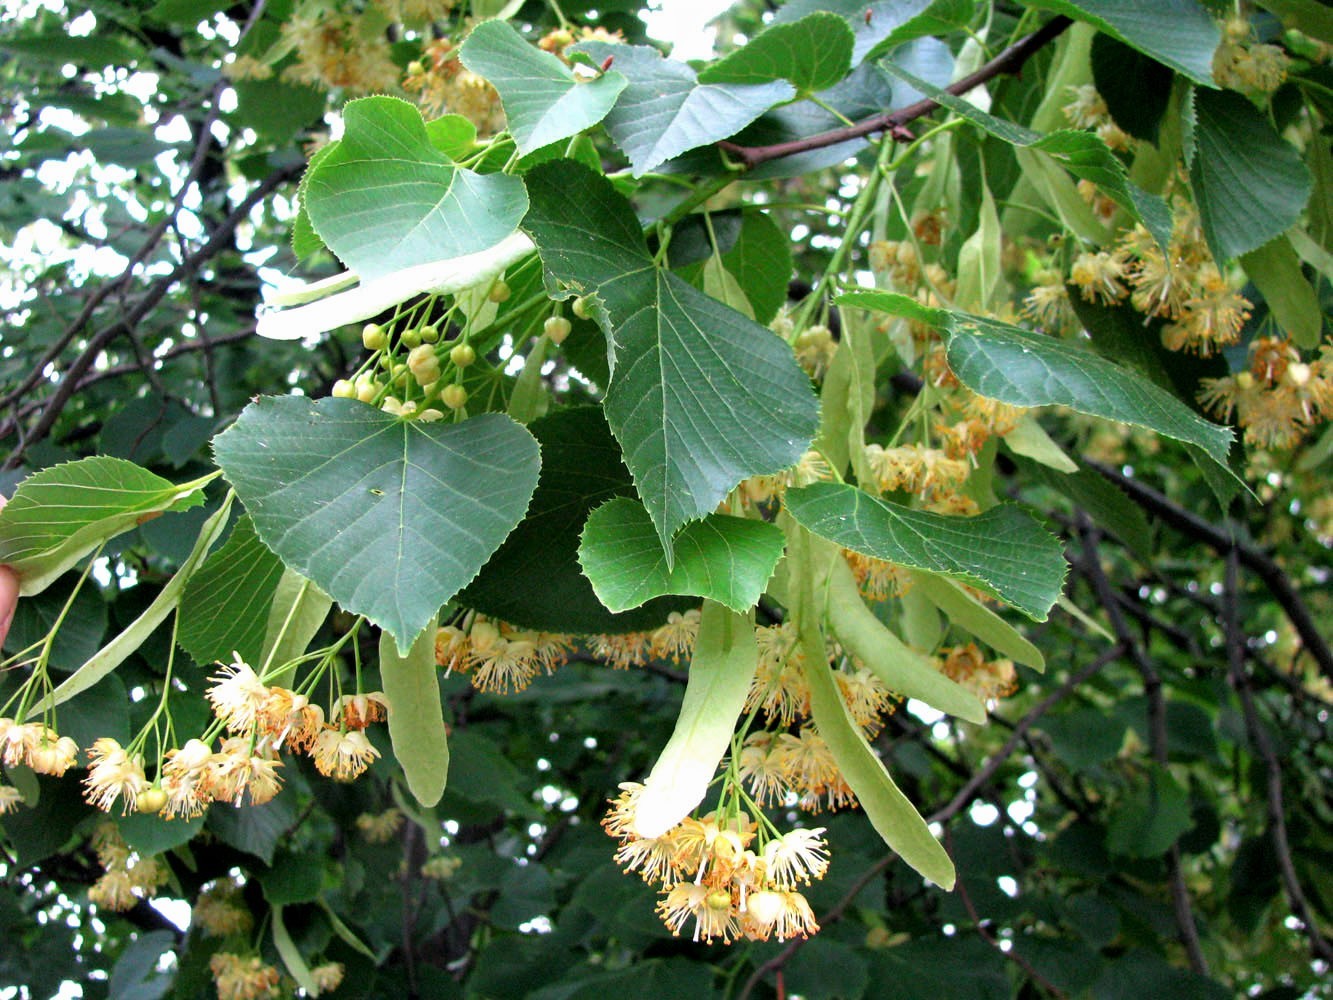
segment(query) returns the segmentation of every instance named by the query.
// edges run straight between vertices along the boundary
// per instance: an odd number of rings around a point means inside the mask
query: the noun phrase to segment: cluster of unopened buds
[[[809,936],[820,929],[813,912],[800,887],[824,876],[830,859],[822,828],[796,829],[780,835],[764,819],[762,827],[740,808],[686,819],[659,836],[646,838],[636,832],[635,822],[638,800],[644,785],[625,782],[602,824],[607,833],[620,841],[615,860],[647,881],[660,883],[661,898],[657,906],[658,914],[675,935],[680,933],[691,920],[693,941],[778,940]]]
[[[333,706],[331,725],[325,722],[325,712],[305,695],[282,687],[264,685],[251,667],[238,657],[214,676],[207,695],[225,735],[218,750],[212,748],[212,739],[190,739],[184,746],[167,751],[155,782],[147,779],[142,755],[110,738],[97,739],[89,752],[90,768],[84,782],[86,799],[98,808],[108,812],[119,802],[123,812],[161,813],[166,819],[201,816],[211,802],[260,805],[271,800],[280,791],[281,748],[309,754],[320,774],[345,782],[358,777],[380,754],[363,732],[370,723],[385,719],[388,706],[383,693],[344,695]]]

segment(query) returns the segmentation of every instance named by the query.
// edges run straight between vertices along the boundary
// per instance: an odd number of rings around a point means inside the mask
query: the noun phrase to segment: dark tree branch
[[[913,137],[906,127],[910,123],[932,113],[941,106],[933,99],[927,98],[896,111],[880,113],[852,125],[799,139],[763,146],[745,146],[725,141],[718,146],[748,169],[770,161],[887,131],[895,141],[911,141]],[[947,93],[960,96],[1000,75],[1017,73],[1032,56],[1064,32],[1072,22],[1060,14],[1035,32],[1012,45],[974,72],[945,88]]]
[[[11,469],[20,463],[24,449],[46,437],[62,411],[77,391],[84,376],[110,341],[128,330],[133,330],[161,301],[181,278],[192,273],[224,248],[236,227],[248,216],[249,212],[275,189],[297,175],[303,167],[294,164],[280,168],[267,177],[210,232],[208,240],[197,250],[183,259],[172,271],[152,284],[125,317],[103,328],[91,338],[81,354],[70,364],[23,444],[12,451],[2,468]],[[14,426],[0,426],[0,437],[14,430]]]
[[[1149,739],[1152,757],[1159,768],[1165,769],[1168,762],[1168,738],[1165,702],[1160,675],[1140,643],[1136,641],[1122,612],[1118,598],[1101,567],[1097,533],[1086,515],[1080,513],[1081,531],[1085,556],[1084,570],[1096,593],[1120,646],[1129,657],[1142,677],[1148,704]],[[1203,952],[1184,877],[1179,846],[1173,842],[1166,855],[1172,905],[1180,936],[1192,969],[1196,974],[1207,977],[1210,971]]]
[[[1047,979],[1026,959],[1013,948],[1006,950],[985,925],[968,893],[963,878],[959,875],[956,882],[956,890],[974,928],[983,941],[1004,958],[1013,963],[1031,980],[1050,995],[1062,1000],[1068,996]],[[951,835],[946,829],[946,841],[952,851]]]
[[[1079,685],[1083,684],[1109,663],[1120,657],[1125,651],[1122,643],[1103,653],[1077,673],[1073,674],[1057,689],[1032,708],[1014,727],[1010,737],[1001,748],[973,775],[948,804],[932,816],[932,821],[947,823],[969,804],[1009,759],[1022,742],[1026,734],[1050,709],[1070,695]]]
[[[210,94],[208,110],[201,124],[193,156],[171,206],[160,221],[150,229],[143,242],[119,276],[98,287],[89,295],[79,313],[23,380],[6,394],[0,406],[21,399],[41,381],[44,372],[85,328],[96,311],[107,298],[127,288],[133,279],[139,266],[147,259],[173,224],[189,192],[201,175],[213,145],[212,128],[220,113],[220,96],[229,83],[224,76],[214,86]]]
[[[1186,510],[1152,488],[1101,463],[1085,458],[1084,463],[1118,486],[1138,505],[1184,535],[1205,543],[1220,554],[1235,552],[1240,565],[1255,573],[1282,608],[1299,636],[1305,649],[1315,660],[1324,677],[1333,681],[1333,651],[1300,594],[1283,568],[1259,548],[1232,537],[1230,533]]]
[[[1223,624],[1226,630],[1229,665],[1229,682],[1241,701],[1249,739],[1264,764],[1267,808],[1273,844],[1285,892],[1294,915],[1304,926],[1313,955],[1327,962],[1333,962],[1333,943],[1320,932],[1295,870],[1286,823],[1282,771],[1276,752],[1260,719],[1253,695],[1251,680],[1244,668],[1244,638],[1239,621],[1238,549],[1234,548],[1228,553],[1225,572]]]

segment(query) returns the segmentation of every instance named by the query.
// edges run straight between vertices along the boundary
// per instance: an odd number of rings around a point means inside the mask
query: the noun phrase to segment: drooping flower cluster
[[[504,694],[521,691],[540,675],[552,673],[567,661],[574,644],[570,637],[560,634],[522,630],[503,622],[490,619],[481,614],[472,614],[461,626],[445,625],[437,631],[435,646],[436,663],[447,670],[467,673],[478,690]]]
[[[253,927],[253,917],[241,898],[241,887],[229,877],[216,880],[204,889],[195,901],[191,911],[192,924],[198,926],[206,935],[214,937],[227,937],[247,933]]]
[[[1068,87],[1070,99],[1061,109],[1071,124],[1077,128],[1094,130],[1112,150],[1127,150],[1133,142],[1132,138],[1114,123],[1105,101],[1092,83]]]
[[[465,68],[459,60],[457,47],[448,39],[436,39],[425,44],[422,57],[409,65],[402,87],[413,96],[427,118],[449,113],[459,114],[471,121],[481,137],[494,135],[505,128],[505,117],[497,92],[489,82]]]
[[[987,660],[974,642],[959,646],[940,649],[940,669],[943,674],[971,691],[984,701],[1007,697],[1017,689],[1017,675],[1013,662],[1008,659]]]
[[[43,723],[18,723],[13,717],[0,717],[0,757],[6,768],[25,766],[37,773],[60,777],[77,762],[78,746],[72,738],[59,736],[57,732]],[[17,787],[0,784],[0,816],[15,811],[25,800]]]
[[[765,822],[757,824],[741,809],[687,818],[657,838],[642,838],[635,833],[635,813],[644,785],[626,782],[602,824],[607,833],[621,843],[614,857],[629,872],[638,872],[645,882],[660,883],[659,917],[677,936],[689,923],[694,941],[777,940],[808,936],[819,930],[815,915],[798,888],[826,874],[829,858],[822,828],[793,830],[781,835]]]
[[[209,965],[220,1000],[266,1000],[280,996],[282,977],[278,969],[266,963],[257,955],[241,955],[229,952],[217,952],[211,957]]]
[[[284,687],[265,685],[253,669],[237,655],[233,663],[221,667],[206,694],[222,732],[221,745],[214,751],[211,738],[190,740],[165,752],[156,781],[147,780],[142,753],[107,737],[97,740],[89,752],[90,768],[84,782],[87,801],[107,812],[119,801],[123,811],[160,812],[166,819],[201,816],[211,802],[263,805],[281,790],[282,749],[309,754],[320,774],[345,782],[362,774],[379,754],[363,731],[369,724],[385,719],[388,705],[382,692],[342,696],[333,705],[331,724],[325,722],[325,712],[306,695]]]
[[[1222,420],[1230,420],[1234,416],[1244,432],[1246,442],[1254,447],[1284,449],[1293,446],[1316,424],[1333,417],[1333,347],[1324,345],[1317,359],[1306,362],[1289,340],[1271,337],[1257,337],[1249,345],[1249,367],[1231,375],[1203,380],[1199,401]]]
[[[164,862],[155,856],[143,857],[127,845],[113,821],[103,821],[93,832],[91,842],[104,873],[88,890],[89,901],[104,909],[117,912],[129,910],[141,899],[151,899],[168,880],[169,872]]]

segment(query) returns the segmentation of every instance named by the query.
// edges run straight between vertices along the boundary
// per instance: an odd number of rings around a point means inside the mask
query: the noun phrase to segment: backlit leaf
[[[387,632],[382,634],[379,646],[380,670],[384,693],[389,702],[388,726],[395,756],[403,770],[408,787],[424,807],[434,806],[444,794],[449,770],[449,750],[439,691],[439,671],[435,661],[435,622],[433,618],[405,656],[400,655],[392,637]]]
[[[835,14],[820,9],[791,23],[774,23],[741,48],[712,64],[700,73],[699,82],[706,84],[757,84],[782,79],[789,81],[802,94],[818,92],[833,86],[850,71],[854,37],[848,22]]]
[[[167,510],[187,510],[203,503],[202,482],[178,486],[126,460],[99,455],[44,469],[25,479],[0,515],[0,563],[9,565],[20,576],[20,595],[37,594],[100,544]]]
[[[502,174],[480,175],[458,167],[430,142],[420,111],[406,101],[378,95],[349,102],[344,109],[345,132],[334,148],[316,160],[303,184],[303,205],[318,236],[365,283],[407,268],[479,253],[494,247],[513,234],[527,206],[521,180]]]
[[[635,817],[635,831],[642,838],[658,837],[685,817],[703,800],[720,762],[730,746],[734,728],[743,708],[759,659],[753,626],[748,617],[728,610],[713,602],[705,602],[680,712],[671,737],[646,780]]]
[[[559,58],[528,43],[508,22],[495,20],[481,23],[470,33],[460,50],[460,60],[470,70],[488,80],[500,95],[509,128],[520,153],[525,155],[548,144],[573,136],[603,120],[629,81],[615,69],[581,82]]]

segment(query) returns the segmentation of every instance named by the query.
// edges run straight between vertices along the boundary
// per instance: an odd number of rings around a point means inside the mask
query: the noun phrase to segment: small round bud
[[[544,333],[551,342],[557,346],[563,343],[571,331],[572,325],[568,319],[560,316],[551,316],[544,322]]]
[[[415,329],[408,329],[402,333],[400,340],[401,344],[410,349],[414,349],[423,342],[419,330]]]
[[[437,343],[440,337],[440,332],[438,327],[432,324],[423,325],[419,330],[420,338],[422,343],[431,344]]]
[[[464,387],[458,384],[452,384],[445,387],[441,394],[440,399],[443,404],[450,409],[455,410],[461,409],[467,403],[468,395]]]
[[[424,75],[426,70],[423,62],[419,60],[413,60],[407,65],[406,69],[409,76],[420,76]]]
[[[152,786],[138,793],[135,803],[136,811],[148,814],[155,814],[161,811],[167,804],[167,793],[160,787]]]
[[[587,296],[582,296],[575,299],[572,305],[572,311],[577,318],[584,319],[589,319],[591,314],[590,305]]]
[[[331,395],[335,398],[345,398],[343,399],[355,398],[357,390],[353,382],[345,379],[339,379],[334,384],[331,391]]]
[[[1311,376],[1310,366],[1301,362],[1290,363],[1285,372],[1285,381],[1295,387],[1303,387],[1309,383]]]
[[[476,353],[470,344],[465,343],[461,343],[454,346],[451,350],[449,356],[452,363],[459,368],[465,368],[473,364],[476,359]]]
[[[408,367],[414,370],[424,366],[439,365],[432,345],[420,344],[412,348],[407,357],[406,363]]]
[[[488,292],[488,299],[494,303],[503,303],[510,297],[511,291],[507,283],[502,280],[496,280]]]
[[[356,389],[355,394],[355,398],[364,403],[372,403],[379,392],[381,387],[374,379],[366,376],[359,377],[355,384]]]
[[[368,350],[380,350],[387,346],[388,340],[387,334],[379,324],[370,323],[363,326],[362,339],[364,347]]]

